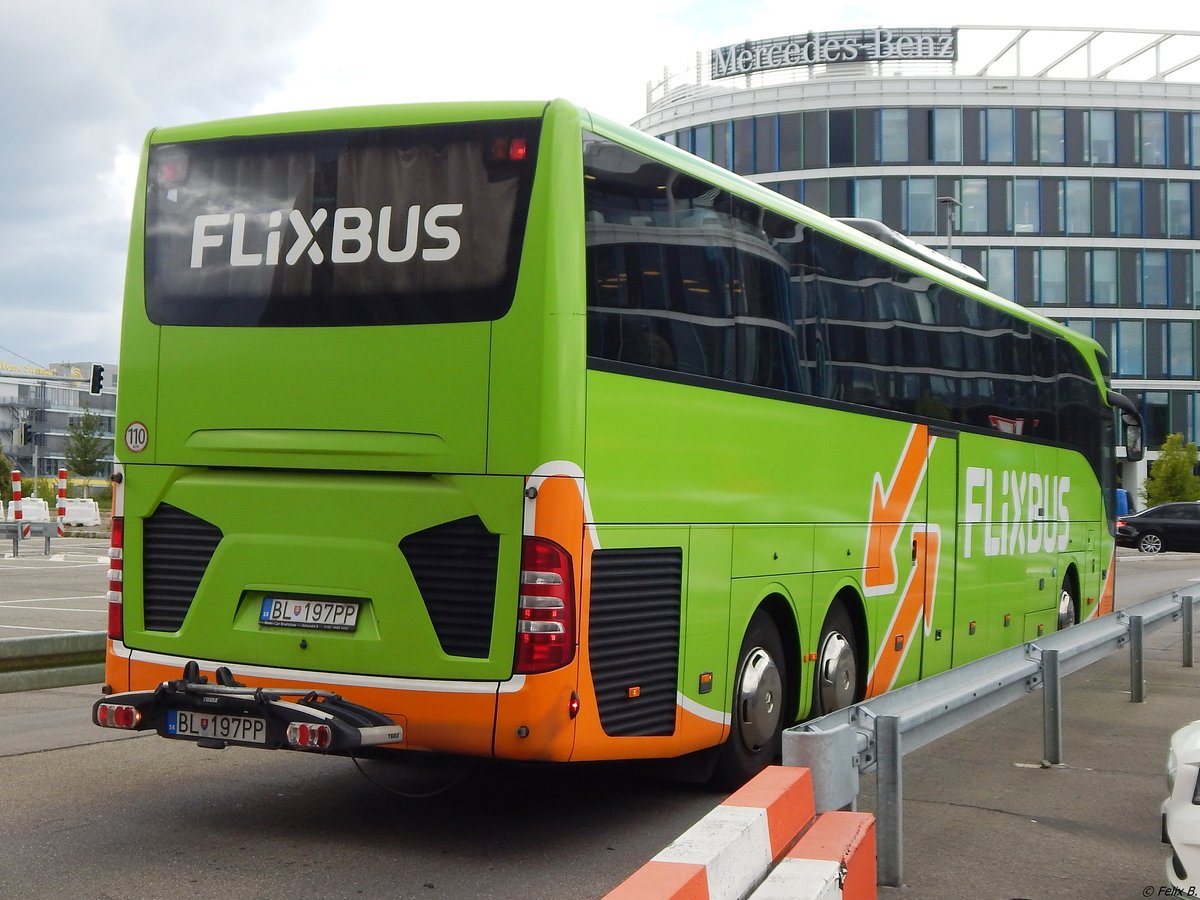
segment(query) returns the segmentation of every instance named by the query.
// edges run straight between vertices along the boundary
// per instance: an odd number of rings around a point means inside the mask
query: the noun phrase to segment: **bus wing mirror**
[[[1140,414],[1135,404],[1126,396],[1118,392],[1109,390],[1108,395],[1108,400],[1110,404],[1120,410],[1122,423],[1124,427],[1124,441],[1127,462],[1136,462],[1141,460],[1144,454],[1143,437],[1143,422]]]

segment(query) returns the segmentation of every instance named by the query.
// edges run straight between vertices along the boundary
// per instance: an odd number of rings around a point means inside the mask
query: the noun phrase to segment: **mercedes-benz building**
[[[942,29],[886,29],[798,34],[715,48],[647,87],[647,113],[636,126],[834,216],[874,218],[980,270],[994,290],[1096,338],[1110,353],[1114,386],[1138,402],[1145,419],[1150,460],[1169,433],[1200,439],[1200,32],[1016,27],[959,27]],[[1124,465],[1123,484],[1135,491],[1145,478],[1146,463]]]

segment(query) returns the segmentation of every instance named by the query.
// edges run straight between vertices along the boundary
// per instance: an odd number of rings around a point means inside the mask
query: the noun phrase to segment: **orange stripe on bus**
[[[1106,571],[1106,578],[1099,601],[1094,612],[1084,617],[1086,619],[1095,616],[1105,615],[1113,612],[1115,605],[1116,567],[1116,544],[1112,548],[1110,559]]]
[[[913,536],[916,560],[900,603],[890,624],[888,633],[881,644],[876,662],[870,677],[868,695],[873,696],[887,691],[893,686],[910,649],[917,641],[922,618],[927,630],[931,622],[940,546],[940,533],[935,527],[925,531],[922,526],[915,526]],[[903,639],[898,649],[897,638]]]
[[[879,594],[894,588],[898,582],[896,556],[897,545],[926,469],[930,446],[926,425],[914,425],[911,431],[890,485],[884,490],[881,474],[876,474],[873,487],[864,576],[864,584],[868,593]]]

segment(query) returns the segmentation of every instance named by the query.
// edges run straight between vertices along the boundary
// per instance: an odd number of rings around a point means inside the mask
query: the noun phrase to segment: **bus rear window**
[[[519,120],[222,139],[153,146],[149,157],[145,248],[146,308],[151,322],[163,325],[246,326],[324,326],[385,325],[494,320],[506,314],[512,302],[535,159],[539,121]]]

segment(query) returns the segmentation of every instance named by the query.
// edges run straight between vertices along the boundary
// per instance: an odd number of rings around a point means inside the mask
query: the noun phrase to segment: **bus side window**
[[[800,390],[799,361],[787,271],[782,262],[740,250],[736,255],[738,276],[735,282],[735,296],[738,301],[738,381],[793,392]]]

